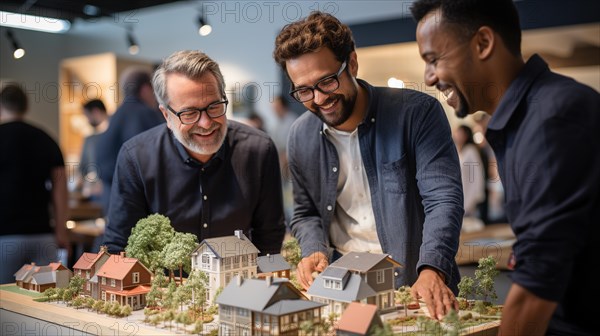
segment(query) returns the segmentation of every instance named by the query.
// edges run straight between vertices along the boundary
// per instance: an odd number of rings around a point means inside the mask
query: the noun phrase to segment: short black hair
[[[97,108],[101,110],[105,113],[106,113],[106,108],[103,102],[99,99],[93,99],[84,104],[83,107],[84,110],[90,111],[95,108]]]
[[[9,111],[16,114],[20,115],[24,115],[28,108],[28,100],[27,96],[25,92],[19,85],[13,84],[7,84],[0,92],[0,106]]]
[[[512,0],[417,0],[412,5],[410,9],[414,19],[418,22],[422,20],[429,12],[440,9],[442,17],[445,23],[451,24],[458,35],[466,39],[472,37],[481,26],[488,26],[499,34],[507,48],[514,56],[521,56],[521,31],[518,13],[516,8]]]

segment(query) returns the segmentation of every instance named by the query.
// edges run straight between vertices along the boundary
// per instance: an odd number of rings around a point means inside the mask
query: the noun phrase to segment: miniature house
[[[372,335],[377,327],[382,328],[383,324],[377,310],[377,306],[369,304],[355,302],[351,302],[348,306],[337,323],[336,332],[336,336],[359,336]]]
[[[73,267],[73,272],[86,280],[83,287],[82,294],[93,298],[97,300],[100,298],[96,273],[102,266],[109,259],[110,255],[107,251],[106,246],[101,246],[99,253],[84,253],[78,260]]]
[[[22,288],[39,292],[42,292],[49,288],[62,288],[67,287],[72,275],[71,271],[59,262],[55,262],[44,266],[36,266],[35,263],[25,264],[14,274],[16,285]]]
[[[380,312],[386,312],[394,309],[394,289],[395,277],[394,268],[401,265],[386,254],[379,254],[364,252],[350,252],[333,263],[322,272],[314,281],[307,293],[313,301],[320,302],[325,304],[323,315],[334,313],[339,317],[351,302],[361,302],[375,305]]]
[[[206,273],[209,279],[208,286],[207,301],[212,302],[218,289],[227,286],[233,277],[240,276],[245,279],[255,277],[257,273],[257,259],[259,251],[243,233],[242,230],[236,230],[232,236],[213,238],[203,240],[193,252],[191,258],[192,270],[200,270]]]
[[[125,251],[118,255],[111,255],[98,271],[96,275],[98,280],[101,297],[99,299],[112,302],[115,301],[122,305],[129,304],[134,310],[144,308],[146,303],[146,295],[150,290],[151,276],[151,272],[135,258],[129,258],[125,257]]]
[[[289,264],[283,257],[281,254],[275,254],[273,255],[261,256],[257,258],[257,278],[265,278],[268,276],[275,278],[285,278],[290,279],[290,270],[291,268]]]
[[[238,276],[226,287],[216,300],[219,306],[219,335],[299,335],[301,322],[310,321],[315,325],[321,323],[321,310],[322,304],[309,300],[303,295],[286,279],[273,279],[269,277],[262,279],[244,279]]]

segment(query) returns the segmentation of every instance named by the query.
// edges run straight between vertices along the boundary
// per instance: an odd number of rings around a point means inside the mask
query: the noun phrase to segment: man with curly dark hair
[[[301,246],[303,258],[297,269],[298,278],[305,288],[311,285],[313,271],[322,271],[331,261],[349,252],[388,253],[405,267],[396,270],[396,286],[411,285],[414,298],[423,298],[434,318],[440,319],[451,309],[459,309],[455,297],[460,276],[454,259],[457,252],[463,207],[460,169],[448,122],[440,105],[434,98],[413,90],[375,87],[357,78],[358,62],[351,30],[333,16],[322,12],[315,12],[306,18],[285,26],[276,39],[274,57],[292,82],[291,96],[309,109],[293,124],[288,141],[288,159],[293,182],[294,214],[289,227]],[[393,298],[377,297],[380,310],[393,302]]]

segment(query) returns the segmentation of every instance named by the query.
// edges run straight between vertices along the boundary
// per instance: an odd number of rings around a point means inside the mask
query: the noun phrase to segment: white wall
[[[5,27],[0,28],[0,78],[17,80],[26,86],[27,90],[39,97],[30,110],[30,119],[39,124],[57,138],[58,132],[58,116],[57,87],[66,87],[58,82],[58,68],[61,60],[68,57],[110,52],[129,57],[125,37],[125,27],[131,27],[142,51],[134,57],[157,62],[175,51],[185,49],[198,49],[205,52],[220,64],[229,89],[239,87],[248,96],[247,83],[256,83],[260,94],[255,99],[257,109],[269,123],[270,109],[269,99],[280,91],[278,69],[272,58],[275,36],[284,25],[307,15],[315,8],[332,13],[347,24],[375,21],[406,15],[406,8],[411,1],[354,1],[221,1],[183,2],[119,14],[113,19],[105,18],[94,22],[76,21],[67,34],[59,35],[14,29],[14,34],[27,53],[21,60],[13,60],[10,46],[5,36]],[[213,27],[213,32],[207,37],[198,36],[196,23],[200,8],[205,9],[206,17]]]

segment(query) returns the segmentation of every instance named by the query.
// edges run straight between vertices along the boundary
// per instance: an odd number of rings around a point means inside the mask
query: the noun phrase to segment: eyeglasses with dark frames
[[[167,104],[165,104],[168,110],[174,114],[178,117],[182,124],[192,124],[196,123],[200,119],[202,112],[206,112],[209,117],[213,119],[223,116],[226,113],[228,101],[229,100],[225,99],[224,100],[211,103],[206,107],[201,109],[199,108],[188,108],[178,112],[176,111]]]
[[[317,82],[314,86],[310,86],[300,87],[290,91],[290,95],[296,100],[301,103],[303,103],[312,100],[314,97],[314,91],[315,89],[325,94],[333,92],[339,88],[339,77],[345,69],[348,62],[344,61],[341,66],[337,73],[331,75],[323,78]]]

